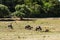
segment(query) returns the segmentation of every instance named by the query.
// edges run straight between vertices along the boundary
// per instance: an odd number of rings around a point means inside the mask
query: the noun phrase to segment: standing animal
[[[12,23],[11,22],[8,26],[8,28],[13,29]]]
[[[38,28],[37,26],[35,30],[37,30],[35,31],[42,30],[41,26],[38,26]]]
[[[25,25],[25,29],[32,30],[30,29],[34,28],[29,25],[27,25],[26,27]]]

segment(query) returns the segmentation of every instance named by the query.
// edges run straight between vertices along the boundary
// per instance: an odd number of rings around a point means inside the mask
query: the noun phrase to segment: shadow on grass
[[[25,18],[27,19],[21,19],[23,20],[17,19],[13,20],[15,19],[0,19],[0,21],[36,21],[36,19],[31,19]]]
[[[14,20],[0,20],[1,21],[16,21]]]
[[[23,20],[19,20],[22,21],[36,21],[36,19],[21,19]]]

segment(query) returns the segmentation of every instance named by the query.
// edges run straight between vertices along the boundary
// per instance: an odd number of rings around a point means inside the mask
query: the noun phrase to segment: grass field
[[[36,18],[38,19],[35,19],[31,21],[0,21],[0,40],[60,40],[60,18],[40,18],[42,19]],[[45,31],[45,29],[49,29],[51,31],[49,32],[45,32],[35,31],[35,28],[40,25],[41,26],[43,30],[41,31]],[[30,25],[34,28],[31,30],[26,30],[25,27],[26,25]],[[14,29],[12,30],[7,27],[8,23],[9,24],[12,23]]]

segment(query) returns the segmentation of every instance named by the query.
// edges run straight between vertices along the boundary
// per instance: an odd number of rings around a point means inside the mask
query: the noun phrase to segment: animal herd
[[[32,30],[34,28],[29,25],[26,25],[25,28],[27,30]],[[41,26],[37,26],[35,29],[35,31],[42,31],[42,27]],[[12,23],[11,22],[8,26],[8,28],[13,29]],[[49,32],[49,29],[47,29],[43,32]]]
[[[32,30],[34,28],[29,25],[27,25],[26,24],[25,29],[30,30]],[[42,27],[41,26],[37,26],[35,29],[35,31],[42,31]],[[49,29],[47,29],[43,32],[49,32]]]

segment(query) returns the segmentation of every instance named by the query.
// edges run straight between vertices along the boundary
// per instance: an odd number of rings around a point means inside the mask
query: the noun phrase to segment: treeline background
[[[59,0],[0,0],[0,18],[13,17],[19,17],[32,18],[30,17],[34,18],[47,17],[60,17],[60,4]]]

